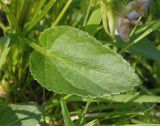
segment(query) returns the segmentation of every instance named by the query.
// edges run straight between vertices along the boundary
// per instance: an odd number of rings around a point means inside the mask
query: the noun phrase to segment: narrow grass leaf
[[[136,95],[130,94],[122,94],[114,96],[109,96],[105,98],[94,98],[93,97],[92,102],[110,102],[108,101],[114,102],[112,101],[116,102],[120,102],[124,103],[128,102],[133,103],[131,102],[138,103],[160,103],[160,98],[159,96],[147,95],[138,95],[134,94]],[[82,101],[87,102],[88,100],[88,99],[77,96],[71,96],[68,100],[71,102],[78,102]]]
[[[92,35],[94,35],[97,31],[99,25],[101,21],[100,12],[100,8],[96,8],[92,13],[87,23],[87,26],[85,27],[85,31]]]
[[[127,94],[129,95],[125,94],[127,95],[123,95],[111,96],[107,97],[106,100],[114,101],[115,102],[132,102],[145,103],[143,102],[150,103],[155,103],[153,102],[157,103],[160,103],[160,97],[158,96],[144,95],[131,95]],[[105,99],[100,99],[98,100],[105,101]]]
[[[97,126],[97,120],[93,120],[84,125],[85,126]]]
[[[151,41],[147,38],[145,38],[141,40],[139,41],[141,42],[137,43],[130,48],[129,47],[129,52],[133,54],[135,54],[142,57],[150,59],[157,61],[160,61],[160,51],[158,51],[158,50],[154,44],[155,43]],[[118,40],[116,44],[118,47],[122,48],[128,45],[128,44],[118,39]]]
[[[65,102],[62,100],[60,102],[61,104],[62,112],[65,125],[66,126],[74,126],[74,125],[70,117],[70,115]]]
[[[8,37],[5,41],[4,45],[4,49],[3,49],[1,54],[0,52],[0,70],[5,61],[8,53],[10,49],[9,45],[10,41],[10,39]],[[1,38],[0,42],[1,42],[5,39],[2,40]]]

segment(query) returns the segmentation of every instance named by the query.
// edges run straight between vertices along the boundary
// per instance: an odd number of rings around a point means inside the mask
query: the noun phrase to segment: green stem
[[[107,26],[107,19],[106,21],[107,17],[106,19],[107,11],[106,13],[107,8],[106,10],[106,5],[104,1],[105,0],[100,0],[100,6],[101,12],[101,16],[103,27],[105,31],[108,35],[110,34]]]
[[[92,102],[91,98],[89,98],[86,104],[84,111],[82,113],[80,121],[80,125],[82,125],[84,121],[85,117],[86,114],[90,104],[91,104],[91,100]]]
[[[0,28],[2,28],[3,32],[6,33],[7,31],[7,29],[5,25],[0,21]]]
[[[45,88],[43,86],[43,93],[42,100],[43,98],[43,103],[45,103],[45,98],[46,94],[45,96],[46,92],[45,94]]]
[[[25,38],[21,38],[23,39],[20,41],[22,41],[28,45],[41,54],[45,55],[46,56],[51,57],[57,60],[61,61],[65,60],[64,59],[60,57],[51,50],[49,50],[45,48],[43,48],[31,40]]]
[[[56,26],[60,21],[67,10],[72,2],[72,0],[68,0],[68,1],[58,16],[52,25],[52,27]]]
[[[86,16],[85,17],[83,24],[83,27],[86,27],[87,23],[87,20],[89,16],[89,13],[91,9],[91,0],[89,2],[89,3]]]
[[[40,0],[40,2],[38,4],[38,8],[37,8],[33,17],[30,23],[33,24],[36,20],[36,19],[38,16],[40,12],[42,7],[45,3],[46,0]]]
[[[40,53],[45,55],[50,51],[48,51],[44,48],[43,48],[31,40],[24,38],[21,40],[35,50]]]
[[[24,0],[21,6],[20,13],[18,17],[18,23],[20,30],[22,30],[25,24],[25,22],[29,13],[31,2],[32,4],[31,0]]]
[[[72,94],[70,94],[65,96],[64,95],[63,100],[66,100],[72,96]]]
[[[18,25],[17,20],[15,17],[15,15],[13,15],[13,14],[10,9],[9,9],[7,5],[3,4],[2,6],[5,12],[7,19],[9,23],[9,25],[13,31],[18,29]]]
[[[156,21],[152,21],[152,22],[147,23],[147,25],[146,25],[141,28],[136,30],[135,33],[136,34],[142,33],[143,32],[150,28],[152,25],[156,23]]]
[[[25,31],[24,34],[26,34],[39,22],[46,14],[51,8],[55,2],[55,0],[50,0],[49,2],[42,11],[39,15],[34,22],[29,23],[29,27],[28,25]]]
[[[126,50],[131,47],[135,44],[139,42],[141,40],[152,32],[160,27],[160,19],[159,22],[158,20],[156,24],[155,24],[141,35],[136,39],[132,41],[134,42],[132,42],[126,46],[119,52],[120,54],[124,52]]]
[[[135,31],[138,25],[135,25],[135,26],[132,31],[131,30],[130,37],[131,37]],[[142,17],[141,16],[138,20],[139,23],[140,21]]]

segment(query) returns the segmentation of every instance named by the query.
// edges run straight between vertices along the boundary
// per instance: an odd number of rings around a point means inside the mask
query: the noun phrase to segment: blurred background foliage
[[[16,120],[22,120],[27,116],[22,110],[28,111],[32,111],[33,119],[36,119],[30,126],[35,125],[36,120],[41,126],[59,126],[64,125],[61,111],[61,107],[64,109],[63,114],[67,111],[64,105],[58,101],[62,98],[64,98],[71,116],[71,120],[75,123],[76,126],[81,125],[91,126],[98,125],[119,125],[124,124],[129,125],[133,124],[142,125],[159,125],[160,121],[160,52],[160,29],[158,28],[154,31],[146,36],[137,43],[133,45],[128,49],[124,50],[121,54],[131,65],[139,76],[141,78],[142,84],[133,91],[116,97],[110,97],[102,99],[94,99],[88,107],[86,103],[89,99],[76,96],[70,96],[70,97],[52,92],[46,90],[37,83],[31,76],[28,66],[28,59],[32,49],[17,39],[20,37],[26,37],[34,40],[38,39],[40,33],[47,28],[59,25],[67,25],[78,28],[87,32],[101,41],[104,46],[108,46],[118,52],[150,28],[154,24],[159,21],[160,13],[159,14],[160,0],[153,0],[146,13],[142,18],[143,24],[137,27],[133,35],[130,39],[131,42],[126,43],[119,37],[115,35],[114,40],[104,29],[102,22],[102,17],[99,4],[100,0],[1,0],[0,7],[0,102],[3,107],[0,107],[0,112],[3,116],[0,119],[0,123],[11,126],[16,125],[16,126],[25,125],[25,123]],[[120,1],[116,1],[116,4],[112,9],[119,12],[131,0],[122,0]],[[6,122],[2,122],[4,117],[11,113],[16,117]],[[17,109],[21,109],[21,118],[17,117],[16,105],[19,104],[22,106]],[[30,109],[24,109],[29,106],[36,107],[35,116],[33,113],[35,112]],[[10,110],[6,108],[9,107],[15,111]],[[7,104],[10,106],[5,107],[3,106]],[[41,117],[37,116],[40,112]],[[6,57],[5,61],[3,61],[4,57]],[[28,105],[31,102],[35,103]],[[8,110],[4,112],[5,108]]]

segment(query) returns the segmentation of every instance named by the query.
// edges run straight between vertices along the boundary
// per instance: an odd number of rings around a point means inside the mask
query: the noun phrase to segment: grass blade
[[[0,70],[1,68],[4,63],[8,53],[10,49],[8,46],[9,46],[10,41],[9,37],[6,41],[3,52],[2,53],[0,56]]]
[[[74,126],[73,122],[71,120],[70,115],[68,111],[67,107],[64,101],[62,99],[60,102],[61,104],[62,112],[65,125],[66,126]]]

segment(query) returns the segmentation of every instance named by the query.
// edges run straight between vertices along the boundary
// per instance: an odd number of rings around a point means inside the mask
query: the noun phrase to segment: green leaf
[[[160,98],[159,96],[147,95],[130,94],[129,94],[119,94],[121,95],[110,96],[103,98],[93,98],[91,102],[104,102],[108,103],[109,101],[114,102],[120,102],[125,103],[127,102],[130,103],[128,102],[133,103],[131,102],[138,103],[160,103]],[[78,102],[82,101],[87,102],[88,100],[88,98],[83,97],[85,98],[83,98],[79,96],[72,96],[68,98],[67,101],[72,102]]]
[[[145,58],[151,59],[156,61],[160,61],[160,51],[158,51],[154,44],[149,39],[145,38],[143,39],[138,43],[134,45],[130,48],[129,47],[129,51],[133,54],[135,54]],[[118,40],[116,44],[117,46],[121,48],[125,47],[128,43],[123,42],[122,40]]]
[[[99,41],[94,38],[90,36],[86,33],[75,28],[65,26],[63,27],[57,27],[51,28],[45,31],[41,34],[39,39],[40,43],[43,48],[44,52],[33,52],[30,57],[30,70],[33,76],[41,85],[49,90],[54,91],[58,93],[73,94],[84,96],[100,97],[115,94],[119,94],[119,93],[131,90],[140,83],[140,80],[128,63],[124,59],[109,48],[102,46]]]
[[[13,104],[11,105],[0,105],[0,114],[1,112],[0,121],[0,125],[3,126],[36,126],[40,120],[41,111],[40,113],[38,106],[34,104],[29,104],[23,105]]]
[[[156,103],[160,103],[160,97],[159,96],[147,95],[135,95],[137,94],[132,95],[128,94],[124,95],[121,94],[121,95],[114,96],[110,96],[106,98],[102,99],[98,99],[100,100],[104,101],[102,100],[107,100],[117,102],[130,102],[145,103],[154,103],[154,102]]]
[[[70,117],[70,115],[67,108],[66,104],[62,99],[60,102],[61,104],[62,112],[65,125],[66,126],[74,126],[74,125]]]
[[[94,10],[91,15],[87,23],[87,26],[85,28],[85,32],[86,30],[89,34],[94,35],[97,31],[99,25],[101,21],[100,10],[100,8],[98,8]]]

